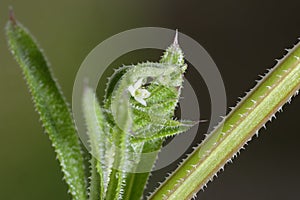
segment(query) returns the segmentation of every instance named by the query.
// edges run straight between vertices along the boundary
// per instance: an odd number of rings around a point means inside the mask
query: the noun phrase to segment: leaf
[[[132,173],[139,167],[140,155],[143,152],[149,152],[159,150],[164,138],[184,131],[191,127],[194,123],[186,121],[180,122],[172,119],[178,101],[183,80],[182,75],[187,67],[181,65],[183,57],[178,44],[173,44],[166,52],[167,56],[162,59],[167,61],[160,63],[147,62],[129,66],[124,66],[116,70],[108,82],[105,92],[103,109],[102,110],[96,101],[94,92],[88,88],[85,90],[84,99],[84,107],[91,147],[96,157],[100,157],[102,172],[99,169],[100,180],[102,176],[104,183],[100,183],[100,187],[104,185],[105,196],[101,196],[107,200],[130,199],[140,199],[142,195],[149,173],[136,174]],[[153,79],[149,85],[143,86],[148,77]],[[109,178],[105,178],[105,173],[106,169],[110,169]],[[133,142],[132,138],[139,138],[140,142]],[[131,134],[138,133],[142,133],[134,136]],[[108,182],[108,186],[106,187],[104,182]],[[109,142],[105,142],[108,138]]]
[[[112,129],[110,129],[110,134],[113,142],[116,147],[116,151],[114,153],[114,161],[113,166],[111,170],[108,187],[106,194],[106,200],[116,200],[121,199],[124,191],[124,185],[126,178],[126,173],[131,165],[127,161],[129,161],[127,151],[129,147],[130,128],[132,124],[131,112],[129,107],[128,94],[122,90],[114,89],[111,94],[109,100],[106,100],[111,103],[106,105],[105,110],[110,110],[109,115],[113,114],[114,118],[110,115],[113,125]]]
[[[127,71],[131,66],[123,66],[119,68],[120,69],[115,70],[114,74],[110,77],[108,82],[107,85],[105,92],[105,99],[109,99],[109,97],[110,97],[112,93],[115,88],[115,87],[120,79]]]
[[[113,131],[113,134],[114,140],[118,147],[118,149],[115,153],[113,168],[111,169],[110,178],[107,191],[106,194],[106,200],[117,200],[122,199],[122,196],[124,192],[124,186],[126,179],[128,168],[130,167],[129,163],[125,162],[127,161],[127,151],[129,143],[128,137],[129,137],[128,133],[124,133],[122,129],[116,128],[114,133]]]
[[[195,125],[196,123],[192,121],[178,121],[172,120],[160,125],[154,125],[145,130],[141,130],[142,133],[138,133],[137,135],[146,135],[143,137],[144,136],[138,137],[132,137],[131,142],[133,143],[146,142],[158,139],[164,139],[181,133],[185,132]]]
[[[87,133],[92,154],[91,165],[90,189],[89,199],[92,200],[104,199],[104,189],[105,191],[104,184],[105,180],[104,179],[103,168],[101,165],[100,161],[104,162],[105,146],[105,137],[104,133],[103,128],[105,121],[102,114],[101,109],[94,93],[91,88],[85,87],[83,95],[83,112],[87,127]]]
[[[103,172],[98,170],[101,169],[101,166],[99,166],[99,161],[94,157],[92,157],[90,161],[91,175],[90,179],[89,192],[89,200],[102,200],[103,198],[103,187],[102,176],[100,179],[100,175]]]
[[[177,31],[173,44],[165,51],[160,63],[142,63],[136,67],[141,67],[141,72],[136,73],[146,76],[154,78],[153,82],[145,88],[151,93],[150,97],[146,99],[147,106],[145,107],[140,104],[131,98],[131,106],[133,114],[133,130],[135,137],[131,137],[131,143],[134,144],[134,139],[141,139],[138,144],[142,144],[143,148],[142,152],[151,152],[159,150],[165,137],[177,134],[185,131],[195,124],[195,122],[188,123],[188,121],[184,122],[179,122],[172,119],[179,98],[183,80],[183,76],[182,75],[186,69],[186,65],[184,63],[183,54],[177,42]],[[124,190],[123,200],[136,200],[141,199],[150,172],[143,173],[128,173]],[[167,71],[168,66],[176,66],[168,72],[164,73],[158,73],[155,71],[163,69]],[[138,133],[143,130],[148,132],[143,133],[144,138]],[[155,159],[152,162],[154,166]]]
[[[20,23],[16,21],[11,13],[10,19],[6,27],[6,33],[10,50],[23,71],[24,76],[32,96],[35,107],[39,114],[44,127],[49,136],[56,153],[61,166],[62,171],[64,174],[64,178],[69,187],[69,191],[74,200],[84,200],[87,198],[86,191],[86,187],[85,174],[83,164],[83,158],[80,144],[69,108],[60,90],[58,85],[54,80],[52,75],[49,69],[49,65],[33,37],[29,33]]]

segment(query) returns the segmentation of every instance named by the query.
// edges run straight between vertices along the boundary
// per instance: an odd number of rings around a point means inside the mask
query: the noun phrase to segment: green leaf
[[[114,153],[114,162],[111,171],[107,190],[106,195],[106,200],[116,200],[121,199],[124,192],[124,184],[126,180],[127,172],[131,166],[127,161],[128,160],[128,154],[127,154],[129,147],[130,128],[132,124],[131,112],[129,107],[128,94],[122,90],[121,91],[119,85],[119,90],[114,87],[109,99],[110,104],[107,104],[106,110],[110,110],[109,114],[113,114],[114,118],[111,115],[110,117],[113,123],[113,128],[109,130],[111,136],[113,144],[116,147]],[[117,84],[113,82],[110,84]],[[109,89],[106,91],[109,93]],[[108,84],[108,89],[110,86]]]
[[[142,147],[142,152],[152,152],[160,149],[163,141],[166,137],[180,133],[185,131],[195,124],[195,122],[187,121],[180,122],[172,119],[177,105],[183,80],[183,76],[182,75],[186,69],[186,65],[184,63],[183,54],[177,42],[177,31],[174,42],[165,52],[160,62],[161,63],[143,63],[136,66],[136,73],[133,68],[126,71],[130,74],[130,70],[137,74],[141,76],[150,77],[154,79],[152,83],[145,87],[151,94],[149,98],[145,99],[147,106],[143,106],[132,97],[130,101],[133,117],[133,135],[131,138],[131,144],[140,144]],[[149,177],[149,171],[144,173],[127,173],[126,183],[125,183],[123,199],[126,200],[136,200],[141,199],[146,184]],[[168,66],[175,66],[169,71]],[[154,166],[155,159],[152,162]],[[135,81],[139,78],[135,77]]]
[[[115,200],[122,199],[122,196],[124,192],[124,184],[126,181],[127,172],[129,167],[132,167],[126,162],[128,158],[127,155],[127,151],[129,143],[128,137],[129,137],[128,133],[126,133],[122,130],[118,128],[115,128],[113,133],[113,140],[116,144],[118,148],[118,149],[115,153],[113,168],[111,169],[110,178],[107,191],[106,194],[106,200]]]
[[[86,183],[83,162],[83,158],[80,144],[69,108],[60,90],[58,85],[54,80],[52,75],[49,69],[49,65],[36,42],[26,29],[11,15],[6,27],[6,31],[9,47],[14,57],[20,66],[22,70],[32,96],[36,108],[39,114],[44,127],[49,136],[64,174],[64,178],[69,187],[69,191],[74,200],[84,200],[87,198],[86,191]]]
[[[83,104],[90,142],[93,155],[100,159],[102,171],[98,169],[100,176],[104,183],[100,183],[100,187],[104,187],[105,196],[101,198],[108,200],[129,199],[140,199],[149,175],[149,172],[137,174],[133,172],[141,166],[139,165],[141,153],[146,152],[150,152],[159,150],[165,138],[185,131],[196,123],[189,121],[177,121],[172,119],[177,105],[183,80],[183,74],[186,68],[183,62],[183,55],[177,43],[175,43],[168,48],[163,57],[161,63],[147,62],[129,66],[124,66],[116,70],[108,82],[105,93],[103,110],[101,109],[92,90],[88,88],[85,90]],[[110,170],[106,179],[105,177],[105,169]],[[148,78],[154,79],[145,85]],[[148,161],[154,164],[155,160],[153,157],[153,161]],[[106,187],[104,182],[108,182],[108,186]]]
[[[169,120],[165,122],[165,123],[153,125],[146,129],[138,130],[141,131],[135,134],[138,135],[144,135],[144,138],[143,136],[137,137],[132,137],[131,140],[132,143],[146,142],[148,141],[150,142],[157,139],[163,139],[185,132],[195,125],[196,123],[192,121],[185,120],[183,121]]]
[[[115,70],[114,74],[110,77],[108,83],[107,81],[107,86],[105,92],[105,99],[109,99],[112,93],[115,88],[115,87],[120,79],[127,71],[130,67],[131,66],[123,66],[119,68],[120,69]]]
[[[99,166],[99,161],[94,157],[92,157],[90,161],[91,174],[89,186],[89,200],[102,200],[103,198],[103,183],[101,177],[100,179],[100,174],[102,174],[102,169],[100,172],[99,169],[101,169],[101,166]]]
[[[105,149],[105,137],[103,129],[104,127],[105,121],[103,117],[102,112],[95,95],[91,88],[85,87],[83,95],[83,112],[87,127],[87,134],[89,138],[89,142],[93,158],[90,160],[91,166],[90,189],[89,199],[92,200],[104,199],[104,190],[105,192],[104,183],[104,175],[100,161],[104,162],[105,158],[104,159]]]

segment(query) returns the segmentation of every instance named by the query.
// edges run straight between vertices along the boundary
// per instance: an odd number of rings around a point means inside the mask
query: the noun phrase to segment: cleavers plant
[[[74,200],[137,200],[143,198],[143,192],[150,172],[137,173],[144,153],[159,151],[162,146],[164,140],[168,137],[184,132],[198,122],[174,119],[174,112],[178,103],[183,82],[184,73],[187,69],[182,51],[179,46],[176,33],[174,42],[164,53],[159,62],[148,62],[122,67],[115,71],[107,85],[103,102],[98,102],[95,92],[86,84],[83,93],[83,109],[87,127],[87,133],[92,156],[90,163],[89,177],[86,177],[83,153],[70,110],[57,83],[54,79],[44,55],[30,34],[14,17],[12,12],[6,27],[6,31],[9,47],[12,53],[22,70],[33,98],[34,104],[41,118],[43,125],[51,140],[71,195]],[[272,69],[259,82],[207,137],[160,186],[147,199],[166,200],[191,199],[212,178],[252,137],[294,95],[298,93],[300,86],[300,46],[297,45]],[[151,168],[155,163],[155,157],[149,161]]]

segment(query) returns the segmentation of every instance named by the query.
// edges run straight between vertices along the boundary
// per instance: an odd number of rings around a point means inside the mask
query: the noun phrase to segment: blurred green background
[[[53,70],[68,100],[71,101],[73,82],[77,71],[85,56],[98,44],[110,36],[128,29],[146,26],[155,26],[176,29],[192,37],[205,47],[216,63],[224,79],[228,97],[228,106],[234,106],[237,98],[253,86],[258,76],[275,64],[274,58],[279,58],[285,53],[284,49],[292,47],[300,36],[299,1],[252,1],[248,0],[208,1],[142,1],[60,0],[36,0],[16,1],[2,0],[0,4],[0,53],[0,135],[0,200],[7,200],[60,200],[69,199],[66,186],[62,180],[62,175],[49,141],[39,122],[39,118],[34,109],[20,70],[8,52],[4,34],[4,27],[7,19],[8,5],[13,6],[17,18],[30,30],[40,43],[52,65]],[[200,192],[198,198],[213,200],[223,199],[268,200],[295,199],[299,198],[300,176],[299,142],[300,138],[299,124],[300,98],[296,97],[292,104],[284,108],[285,112],[278,115],[278,119],[267,125],[268,129],[260,131],[260,137],[253,140],[245,151],[226,168],[215,181],[209,184],[205,192]],[[149,184],[150,189],[156,186],[156,181],[162,180],[167,169],[155,172]]]

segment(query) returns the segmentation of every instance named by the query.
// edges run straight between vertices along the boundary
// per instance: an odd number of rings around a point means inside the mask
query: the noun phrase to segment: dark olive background
[[[292,46],[300,35],[299,1],[239,1],[235,0],[221,1],[157,1],[136,1],[65,0],[61,1],[31,0],[22,1],[2,0],[0,6],[0,65],[0,135],[0,200],[40,200],[55,199],[59,200],[70,199],[66,192],[67,188],[61,177],[61,173],[50,143],[39,122],[39,118],[34,109],[19,68],[8,52],[4,34],[4,28],[7,18],[8,5],[13,5],[18,19],[29,28],[38,40],[51,62],[53,70],[68,100],[71,101],[72,87],[77,70],[85,57],[96,45],[110,36],[125,30],[138,27],[151,26],[178,29],[196,40],[205,47],[216,63],[222,75],[226,88],[229,106],[235,105],[237,98],[252,87],[259,75],[275,64],[274,58],[279,58],[285,53],[284,49]],[[278,114],[277,120],[267,125],[267,130],[260,130],[260,138],[255,138],[241,155],[221,173],[215,181],[208,184],[208,189],[198,194],[198,199],[216,200],[221,199],[270,200],[299,199],[300,176],[299,141],[300,141],[299,126],[300,97],[296,97],[291,105],[284,107],[285,112]],[[153,174],[149,187],[153,187],[156,181],[163,178],[167,168]]]

